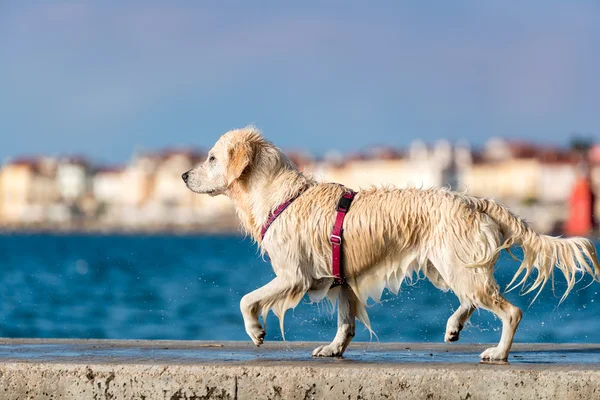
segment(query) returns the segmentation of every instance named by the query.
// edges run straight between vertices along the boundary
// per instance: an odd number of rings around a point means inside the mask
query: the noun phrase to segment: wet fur
[[[226,156],[221,177],[205,165],[189,172],[188,187],[200,193],[207,192],[227,195],[233,200],[243,229],[255,240],[263,253],[268,252],[277,278],[266,286],[245,296],[240,303],[246,330],[256,345],[262,344],[265,333],[257,318],[273,309],[283,328],[283,318],[287,309],[295,307],[306,293],[316,302],[326,298],[339,302],[338,334],[331,344],[317,348],[313,354],[320,356],[341,356],[354,334],[354,317],[358,318],[371,330],[365,306],[369,297],[378,302],[385,288],[397,294],[403,280],[421,272],[438,288],[454,292],[462,305],[448,321],[445,340],[453,342],[475,308],[491,310],[503,321],[503,331],[499,345],[484,351],[482,359],[506,360],[522,312],[502,296],[493,276],[493,268],[500,251],[519,244],[524,250],[524,259],[511,284],[524,272],[523,277],[515,286],[522,286],[533,270],[537,269],[537,277],[529,290],[542,289],[558,267],[569,284],[562,301],[575,285],[577,273],[588,273],[598,280],[600,271],[593,244],[585,238],[562,239],[537,234],[522,220],[491,200],[478,198],[442,189],[419,189],[373,188],[359,191],[344,223],[344,273],[349,287],[330,289],[332,278],[330,235],[334,220],[336,204],[345,189],[337,184],[318,182],[299,172],[295,166],[279,149],[263,138],[257,129],[250,127],[229,132],[219,140],[212,151]],[[278,217],[261,241],[260,228],[275,208],[306,186],[310,187]]]

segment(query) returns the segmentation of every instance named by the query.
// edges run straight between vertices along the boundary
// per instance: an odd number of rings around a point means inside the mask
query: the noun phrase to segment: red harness
[[[342,195],[338,203],[336,211],[336,216],[330,239],[332,247],[332,273],[334,277],[334,283],[331,287],[345,284],[345,280],[343,276],[343,260],[342,253],[343,223],[346,215],[357,192],[350,190]],[[296,195],[280,205],[272,212],[266,222],[262,227],[261,232],[261,240],[263,240],[268,229],[271,225],[284,210],[303,193],[309,188],[305,186]]]
[[[346,283],[343,275],[342,241],[343,235],[343,224],[345,217],[356,194],[354,191],[350,191],[343,194],[338,203],[336,217],[330,240],[332,247],[332,270],[334,278],[335,278],[333,286],[342,285]]]

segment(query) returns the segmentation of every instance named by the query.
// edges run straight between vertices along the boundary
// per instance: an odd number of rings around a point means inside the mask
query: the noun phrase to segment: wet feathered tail
[[[517,244],[523,249],[524,257],[520,266],[508,286],[507,291],[523,285],[536,268],[538,273],[536,278],[532,285],[525,293],[538,289],[535,299],[548,281],[554,279],[555,268],[559,269],[565,277],[567,284],[567,288],[560,301],[564,301],[577,281],[576,277],[577,273],[589,273],[595,281],[600,281],[600,269],[594,244],[588,239],[582,237],[562,238],[538,234],[529,227],[527,223],[515,215],[506,208],[490,200],[484,199],[476,199],[476,206],[479,211],[486,214],[499,225],[505,242],[501,247],[510,251],[510,247]],[[517,279],[523,275],[517,283]]]

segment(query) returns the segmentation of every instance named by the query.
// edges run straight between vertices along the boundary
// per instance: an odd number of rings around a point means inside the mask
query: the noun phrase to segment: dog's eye
[[[209,162],[213,162],[217,159],[213,156],[210,156],[209,158]]]

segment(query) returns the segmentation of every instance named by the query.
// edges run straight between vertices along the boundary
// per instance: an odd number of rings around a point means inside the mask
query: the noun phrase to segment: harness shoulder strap
[[[341,285],[345,283],[343,275],[342,243],[343,241],[343,225],[346,214],[348,211],[356,194],[354,191],[350,191],[343,194],[338,203],[336,216],[334,225],[330,239],[332,246],[332,272],[335,279],[333,286]]]

